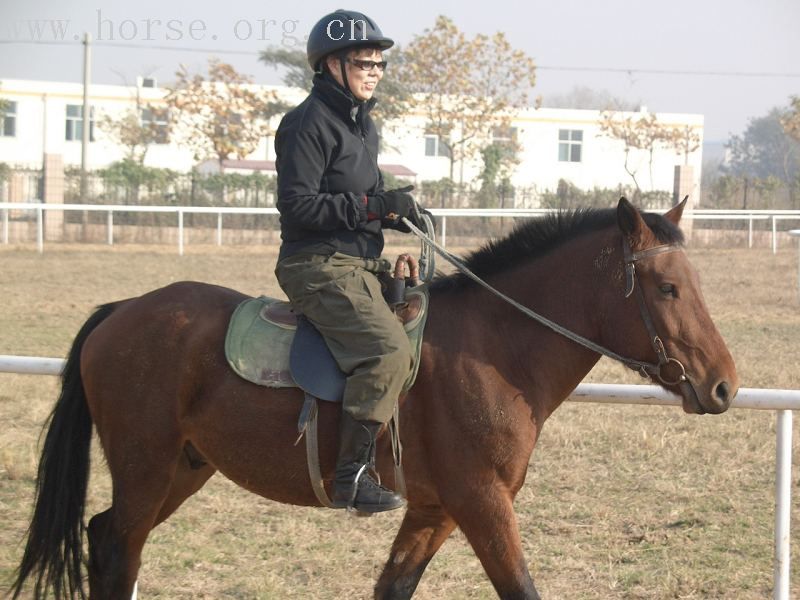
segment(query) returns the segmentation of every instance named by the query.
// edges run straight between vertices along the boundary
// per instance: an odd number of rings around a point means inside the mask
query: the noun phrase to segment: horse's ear
[[[618,204],[617,211],[618,225],[624,234],[636,238],[641,237],[642,233],[647,230],[647,226],[641,216],[639,212],[625,197],[621,197]]]
[[[683,213],[686,204],[688,199],[688,195],[684,197],[683,201],[678,204],[671,209],[663,215],[664,217],[675,225],[678,225]]]

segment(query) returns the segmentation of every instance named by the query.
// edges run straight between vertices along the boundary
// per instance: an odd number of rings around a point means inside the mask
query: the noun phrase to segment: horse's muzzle
[[[707,408],[707,412],[713,414],[718,414],[726,411],[729,407],[738,390],[738,385],[734,386],[724,380],[720,380],[714,385],[710,396],[711,400],[710,404]]]
[[[738,383],[733,384],[725,379],[718,380],[705,391],[702,386],[698,386],[689,381],[686,386],[681,386],[681,390],[684,401],[683,407],[685,412],[699,414],[720,414],[726,411],[729,407],[738,390]]]

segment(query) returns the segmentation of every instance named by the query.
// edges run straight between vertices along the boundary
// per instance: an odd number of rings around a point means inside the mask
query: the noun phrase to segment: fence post
[[[183,211],[178,209],[178,235],[179,255],[183,257],[184,251],[184,224]]]
[[[218,213],[217,226],[217,246],[222,246],[222,227],[223,213]]]
[[[446,216],[442,215],[441,237],[441,243],[442,247],[446,247]]]
[[[772,248],[773,254],[777,254],[777,236],[776,223],[777,217],[773,214],[771,218],[772,222]]]
[[[775,493],[776,497],[775,518],[775,552],[774,585],[773,600],[789,600],[790,550],[791,476],[792,466],[792,410],[778,410],[777,414],[776,433],[776,484]]]
[[[109,209],[107,217],[107,241],[108,245],[113,245],[113,211]]]
[[[798,296],[800,299],[800,228],[795,230],[790,230],[788,234],[792,237],[797,237],[798,239],[798,280]]]
[[[44,238],[44,234],[43,213],[43,209],[40,207],[36,209],[37,211],[37,248],[39,253],[43,253]]]
[[[748,245],[748,249],[753,247],[753,216],[749,214],[749,220],[748,218],[749,226]]]
[[[7,245],[9,242],[9,209],[4,207],[3,212],[3,243]]]

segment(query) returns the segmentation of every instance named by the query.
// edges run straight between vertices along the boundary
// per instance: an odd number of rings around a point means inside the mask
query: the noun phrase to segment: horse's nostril
[[[715,388],[714,393],[716,398],[721,402],[726,403],[729,401],[730,393],[729,387],[726,381],[721,381]]]

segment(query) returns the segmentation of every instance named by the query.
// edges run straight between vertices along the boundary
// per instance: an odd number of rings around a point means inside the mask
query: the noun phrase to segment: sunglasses
[[[362,70],[367,72],[371,71],[376,66],[380,72],[384,71],[387,65],[387,61],[379,61],[356,59],[349,59],[346,61]]]

